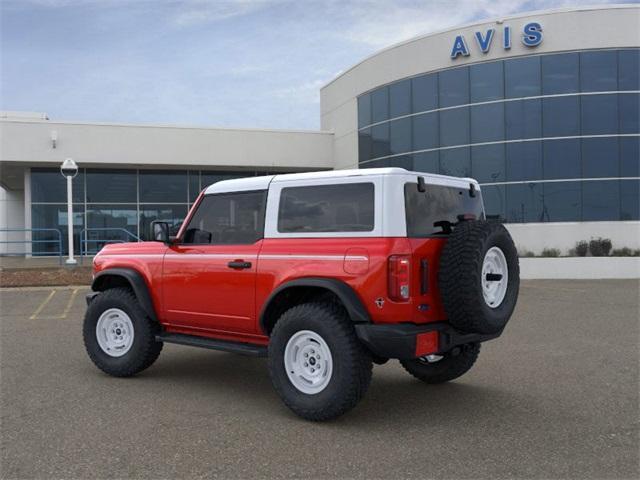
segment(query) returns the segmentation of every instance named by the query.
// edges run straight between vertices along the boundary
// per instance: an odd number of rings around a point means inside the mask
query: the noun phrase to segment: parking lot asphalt
[[[365,399],[350,414],[329,423],[317,424],[298,419],[282,404],[270,384],[265,360],[167,344],[156,364],[138,376],[127,379],[112,378],[98,371],[85,355],[81,333],[85,288],[8,289],[0,291],[0,371],[2,430],[1,478],[572,478],[639,478],[639,281],[619,281],[524,281],[515,315],[501,338],[484,344],[477,364],[468,374],[447,385],[427,386],[407,375],[395,360],[374,368],[373,382]]]

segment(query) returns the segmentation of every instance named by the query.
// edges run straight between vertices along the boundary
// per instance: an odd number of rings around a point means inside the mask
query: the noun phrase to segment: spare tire
[[[512,314],[516,304],[519,290],[519,265],[516,247],[507,229],[501,223],[484,221],[464,221],[455,226],[441,254],[438,281],[444,308],[450,324],[459,331],[467,333],[494,334],[502,331]]]

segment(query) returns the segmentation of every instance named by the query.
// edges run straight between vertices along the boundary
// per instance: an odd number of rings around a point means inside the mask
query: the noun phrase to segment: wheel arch
[[[265,302],[259,317],[259,324],[263,333],[269,336],[279,316],[290,307],[313,300],[329,298],[334,299],[344,307],[353,323],[370,323],[370,317],[358,295],[349,285],[342,281],[336,279],[317,277],[307,277],[289,281],[282,284],[273,291]]]
[[[92,282],[91,289],[95,292],[100,292],[117,287],[130,287],[140,305],[147,315],[154,321],[158,321],[156,313],[148,287],[141,273],[133,269],[127,268],[112,268],[98,272]]]

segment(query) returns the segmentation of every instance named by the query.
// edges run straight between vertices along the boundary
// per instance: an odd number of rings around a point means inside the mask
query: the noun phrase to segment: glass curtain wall
[[[169,222],[173,234],[177,232],[189,209],[202,189],[220,180],[267,174],[270,172],[243,171],[157,170],[114,169],[81,169],[73,181],[74,241],[76,253],[80,251],[94,253],[108,243],[149,239],[151,222],[158,220]],[[67,231],[66,181],[57,169],[35,168],[31,170],[32,209],[32,229],[58,229],[61,234],[63,254],[68,252]],[[33,255],[50,255],[56,252],[58,235],[55,231],[37,231],[32,234],[34,242],[32,249]]]
[[[482,185],[488,215],[510,222],[638,220],[640,173],[640,49],[586,51],[530,56],[457,67],[395,82],[362,95],[358,98],[359,168],[396,166],[419,171],[476,178]]]

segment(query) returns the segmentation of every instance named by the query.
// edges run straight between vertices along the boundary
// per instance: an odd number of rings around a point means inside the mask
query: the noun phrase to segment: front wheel
[[[155,336],[159,330],[158,324],[151,320],[139,305],[135,296],[132,291],[126,288],[112,288],[95,297],[87,309],[83,326],[83,334],[86,351],[95,365],[104,372],[113,376],[122,377],[132,376],[152,365],[158,357],[162,348],[163,344],[156,341]]]
[[[338,417],[354,407],[364,395],[370,383],[372,371],[372,359],[359,342],[352,324],[342,307],[328,303],[309,303],[296,306],[285,312],[277,322],[271,335],[269,347],[269,369],[273,385],[285,404],[298,415],[308,420],[321,421]]]
[[[474,364],[479,354],[480,348],[480,344],[469,344],[463,346],[456,352],[448,352],[442,356],[436,355],[429,355],[425,357],[400,361],[405,370],[413,376],[429,384],[435,384],[447,382],[457,378],[469,371]]]

